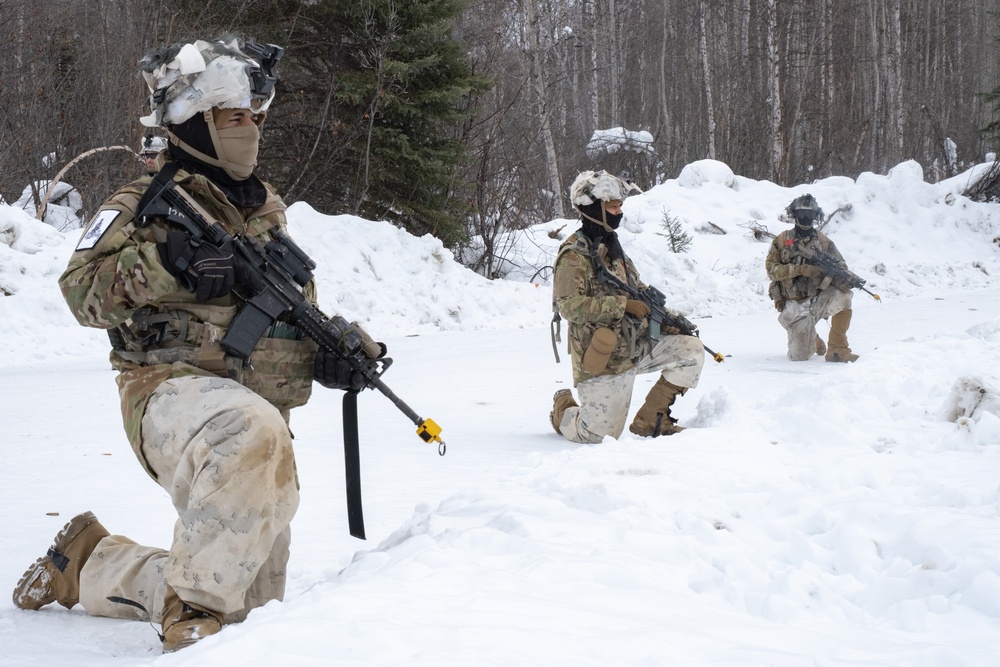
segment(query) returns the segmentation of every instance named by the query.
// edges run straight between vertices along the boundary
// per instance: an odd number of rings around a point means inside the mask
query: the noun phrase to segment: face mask
[[[218,141],[217,149],[220,165],[230,176],[237,180],[244,180],[250,177],[256,164],[259,147],[260,134],[257,125],[246,125],[216,130]]]
[[[623,218],[623,214],[612,214],[606,211],[604,213],[606,221],[609,227],[613,230],[617,230]]]
[[[807,238],[816,236],[816,231],[811,225],[805,226],[796,224],[794,228],[795,235],[800,238]]]

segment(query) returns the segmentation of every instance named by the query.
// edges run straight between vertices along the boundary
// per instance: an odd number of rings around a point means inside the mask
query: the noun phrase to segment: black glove
[[[314,373],[314,379],[326,388],[357,392],[365,386],[366,379],[363,374],[353,369],[349,363],[332,352],[325,349],[320,349],[315,358]]]
[[[156,244],[163,266],[182,283],[186,289],[195,292],[197,301],[203,302],[229,294],[235,285],[234,257],[231,249],[215,247],[209,243],[193,244],[190,234],[179,231],[169,231],[164,243]]]

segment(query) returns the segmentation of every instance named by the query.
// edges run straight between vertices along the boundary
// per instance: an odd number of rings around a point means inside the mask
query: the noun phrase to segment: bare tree
[[[648,187],[679,172],[690,161],[709,157],[724,161],[740,174],[791,184],[835,174],[853,176],[868,170],[883,171],[908,158],[921,162],[929,179],[942,177],[1000,147],[979,131],[995,117],[980,93],[1000,88],[1000,21],[993,0],[470,0],[461,23],[465,52],[475,72],[492,80],[492,90],[470,92],[462,102],[474,116],[445,131],[459,135],[468,159],[455,178],[452,199],[469,208],[467,231],[479,245],[463,256],[487,276],[502,275],[509,232],[567,213],[564,186],[580,169],[598,167],[627,171]],[[355,210],[382,168],[363,147],[383,103],[377,93],[363,102],[369,125],[338,112],[338,97],[344,93],[344,38],[365,32],[364,20],[348,26],[324,19],[345,0],[87,0],[0,0],[0,34],[11,56],[0,74],[0,194],[10,202],[27,190],[40,200],[47,182],[76,155],[95,150],[65,174],[90,211],[118,186],[143,172],[127,151],[95,151],[101,147],[138,145],[147,93],[135,64],[153,45],[232,32],[288,47],[280,68],[279,101],[270,112],[261,152],[262,174],[293,200],[304,197],[329,210]],[[587,154],[593,132],[617,127],[653,135],[653,153]],[[380,89],[389,93],[402,82],[384,68],[376,39],[368,55]],[[333,179],[349,182],[350,196],[330,194]]]
[[[534,0],[522,0],[522,7],[524,22],[523,45],[534,98],[535,113],[539,124],[539,132],[545,151],[548,181],[554,213],[558,217],[564,217],[559,161],[552,124],[552,106],[549,100],[548,89],[548,80],[545,64],[546,51],[551,43],[549,35],[542,32],[542,24],[539,20]]]
[[[707,158],[716,159],[716,130],[715,111],[713,97],[713,81],[711,65],[709,57],[709,50],[706,23],[707,6],[705,0],[698,0],[698,12],[699,58],[702,66],[703,88],[705,99],[705,118],[707,129]]]
[[[771,109],[770,128],[770,177],[777,182],[782,180],[782,166],[785,154],[785,150],[783,134],[782,102],[782,73],[778,43],[778,17],[776,0],[767,0],[766,37],[767,50],[769,93],[769,101]]]

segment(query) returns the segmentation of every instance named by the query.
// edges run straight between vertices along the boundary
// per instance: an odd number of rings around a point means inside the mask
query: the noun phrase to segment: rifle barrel
[[[864,287],[860,287],[858,288],[872,296],[876,301],[881,302],[881,299],[879,295],[870,291]]]
[[[703,346],[706,352],[718,363],[722,363],[724,360],[724,356],[720,353],[714,351],[702,342]]]

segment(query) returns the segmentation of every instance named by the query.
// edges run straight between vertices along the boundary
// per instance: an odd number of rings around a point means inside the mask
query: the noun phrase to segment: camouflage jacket
[[[156,219],[143,228],[136,221],[136,207],[152,179],[146,176],[126,186],[110,197],[88,224],[58,283],[72,313],[82,325],[110,330],[114,348],[111,353],[111,364],[120,372],[117,378],[126,433],[141,462],[140,427],[146,404],[156,387],[166,379],[190,375],[216,375],[235,379],[273,403],[288,419],[288,410],[306,402],[311,392],[316,345],[309,339],[300,339],[293,327],[276,327],[258,342],[248,364],[226,356],[218,344],[240,306],[232,294],[199,304],[192,292],[186,291],[161,263],[156,244],[164,240],[168,225],[161,219]],[[173,179],[229,232],[257,238],[263,243],[271,239],[271,229],[286,229],[285,205],[269,185],[265,205],[253,211],[237,209],[216,186],[203,176],[180,170]],[[315,302],[315,288],[311,282],[303,292]]]
[[[595,377],[582,369],[583,354],[590,344],[595,330],[602,327],[612,329],[617,336],[616,346],[602,375],[618,374],[630,369],[641,356],[649,351],[648,320],[625,316],[625,307],[628,297],[613,286],[599,282],[590,255],[590,241],[580,230],[560,245],[555,264],[553,286],[554,303],[559,313],[568,323],[568,347],[572,358],[574,385]],[[602,244],[598,250],[601,259],[610,272],[621,280],[641,290],[645,288],[633,263],[626,257],[622,260],[610,260],[606,247]]]
[[[798,301],[816,296],[820,291],[827,288],[831,283],[836,287],[849,290],[849,285],[843,285],[826,277],[816,280],[806,276],[793,275],[794,271],[793,267],[810,263],[808,256],[816,249],[832,255],[843,269],[847,269],[846,263],[833,242],[817,229],[815,237],[803,239],[796,237],[791,229],[782,232],[773,240],[765,262],[767,274],[772,282],[769,288],[769,295],[776,303],[778,310],[782,310],[785,301]]]

